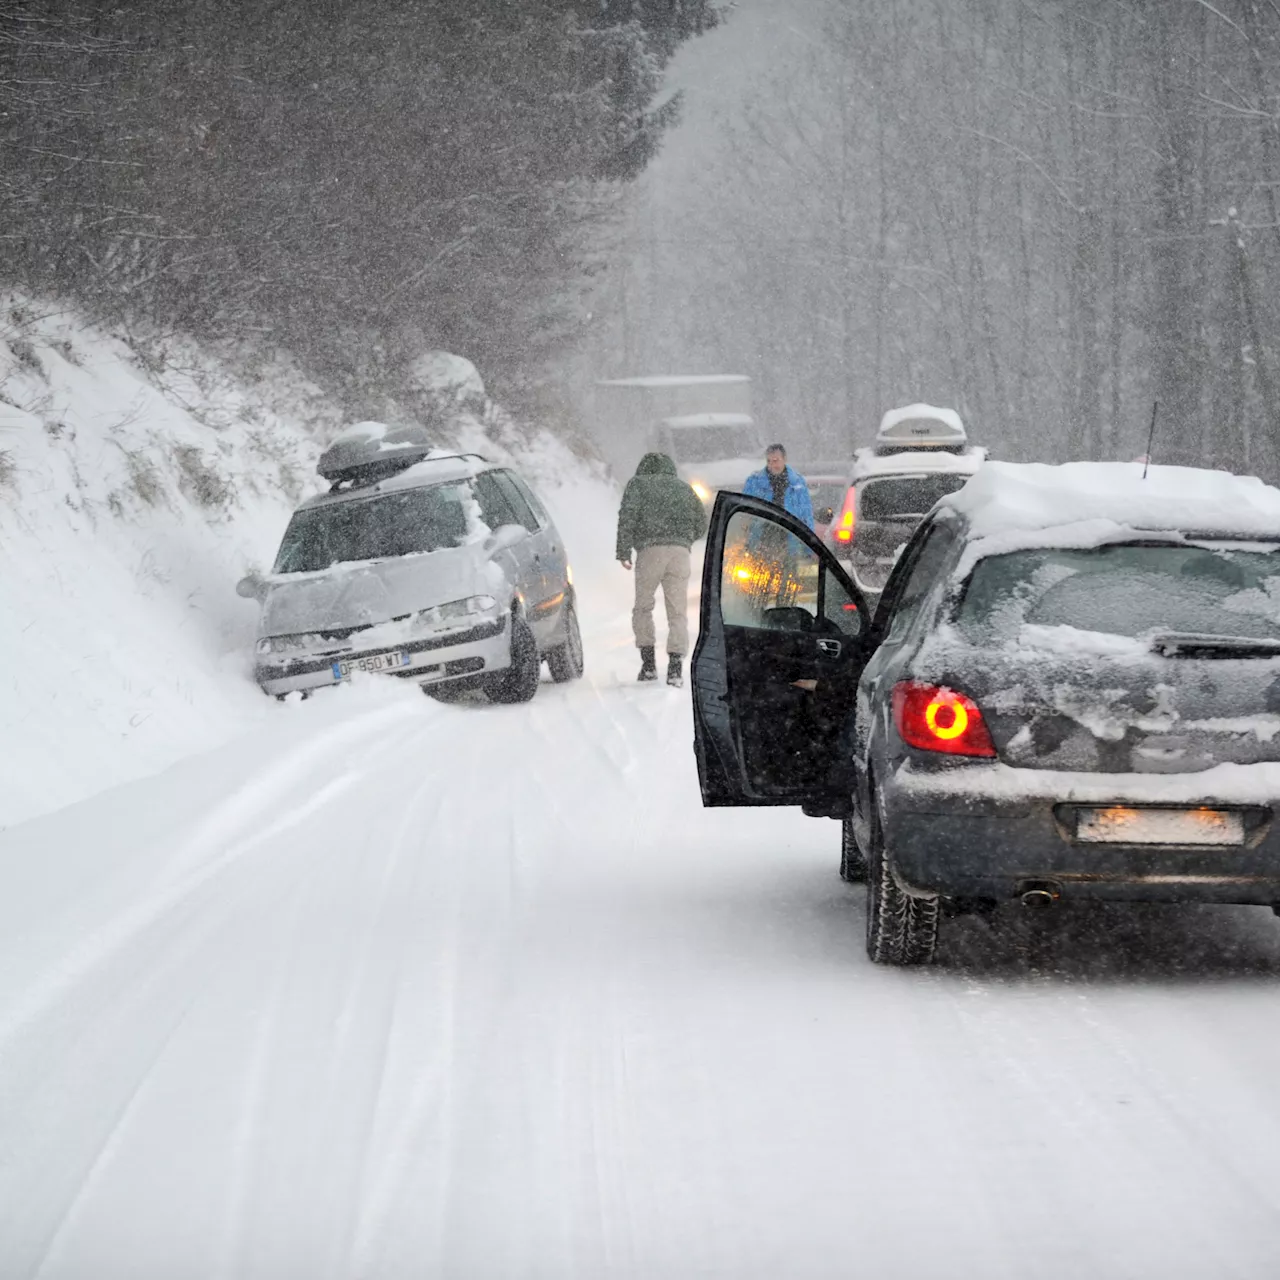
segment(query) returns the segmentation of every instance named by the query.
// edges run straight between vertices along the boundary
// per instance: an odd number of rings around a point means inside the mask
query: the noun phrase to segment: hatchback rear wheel
[[[917,897],[907,893],[898,877],[873,809],[870,847],[868,851],[866,941],[868,955],[876,963],[894,965],[918,965],[932,962],[936,948],[941,900],[937,896]]]
[[[854,832],[852,819],[846,816],[842,821],[841,832],[840,878],[847,883],[854,884],[864,883],[867,879],[867,863],[857,844]]]

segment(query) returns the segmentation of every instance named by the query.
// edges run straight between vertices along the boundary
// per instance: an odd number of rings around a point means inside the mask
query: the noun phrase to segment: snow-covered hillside
[[[67,312],[12,296],[0,303],[0,585],[0,827],[61,807],[106,787],[156,771],[190,752],[213,746],[278,711],[248,678],[257,605],[236,596],[233,585],[248,566],[268,563],[294,502],[319,483],[312,468],[320,447],[342,423],[336,409],[287,362],[261,363],[253,376],[233,374],[224,361],[177,337],[130,339],[101,332]],[[417,370],[421,393],[410,410],[427,413],[452,443],[506,458],[514,449],[551,506],[565,484],[579,492],[571,506],[605,511],[614,500],[607,486],[550,437],[524,448],[513,426],[485,397],[483,385],[466,360],[430,352]]]

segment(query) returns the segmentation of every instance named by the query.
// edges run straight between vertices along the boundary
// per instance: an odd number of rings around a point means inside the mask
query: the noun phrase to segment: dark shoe
[[[640,648],[642,664],[637,680],[641,682],[656,681],[657,675],[655,652],[653,646],[645,646]]]
[[[676,687],[683,687],[682,655],[672,653],[668,657],[667,684]]]

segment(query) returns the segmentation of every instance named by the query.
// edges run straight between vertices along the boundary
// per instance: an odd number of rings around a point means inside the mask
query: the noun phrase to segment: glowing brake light
[[[949,688],[910,681],[895,685],[892,699],[894,720],[899,734],[907,745],[923,751],[973,757],[994,758],[997,753],[979,707],[973,700]]]
[[[854,497],[854,492],[851,488],[846,496],[845,502],[839,522],[834,532],[835,541],[842,543],[848,543],[853,540],[855,524]]]

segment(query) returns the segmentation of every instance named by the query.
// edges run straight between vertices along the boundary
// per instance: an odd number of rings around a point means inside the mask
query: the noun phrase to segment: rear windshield
[[[923,517],[941,497],[959,490],[970,477],[966,472],[919,476],[895,476],[872,479],[862,482],[859,487],[858,512],[860,519],[872,521]]]
[[[1199,633],[1250,638],[1280,639],[1280,550],[1268,543],[1261,551],[1207,542],[1194,545],[1112,545],[1087,550],[1043,549],[1015,552],[979,560],[967,585],[956,619],[967,631],[1014,634],[1023,624],[1067,627],[1135,638],[1156,632]]]
[[[430,552],[459,545],[467,539],[468,525],[465,504],[474,501],[465,482],[451,482],[295,512],[286,530],[273,571],[278,575],[322,570],[335,564]]]

